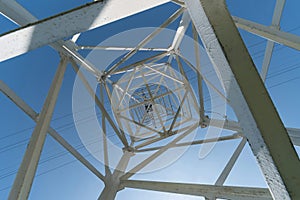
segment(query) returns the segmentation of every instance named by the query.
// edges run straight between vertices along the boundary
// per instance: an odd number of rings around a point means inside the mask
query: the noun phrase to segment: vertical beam
[[[226,8],[225,1],[215,0],[185,0],[187,7],[197,31],[199,34],[218,74],[223,83],[232,107],[237,115],[244,133],[259,164],[271,191],[272,195],[275,199],[300,199],[300,192],[299,188],[300,182],[300,174],[298,172],[300,168],[300,164],[299,159],[291,142],[280,118],[266,89],[240,36],[231,16]]]
[[[101,122],[103,133],[102,138],[103,142],[103,146],[104,160],[105,170],[105,174],[111,174],[111,172],[109,168],[109,159],[108,154],[107,139],[106,122],[104,114],[102,112],[102,124]],[[104,104],[104,85],[102,84],[99,85],[100,89],[100,99],[102,104]]]
[[[198,93],[199,99],[200,109],[199,107],[200,118],[201,122],[203,122],[205,117],[204,112],[204,104],[203,91],[202,80],[203,80],[200,74],[201,72],[200,59],[199,42],[198,35],[196,29],[194,25],[192,25],[192,29],[194,42],[194,46],[196,62],[196,68],[198,72],[197,75]]]
[[[12,188],[9,195],[9,200],[24,200],[28,198],[31,187],[43,147],[45,140],[47,131],[49,127],[52,116],[58,95],[62,82],[67,63],[66,58],[62,57],[57,70],[48,94],[43,107],[42,111],[40,115],[36,126],[33,132],[21,164],[16,177]]]
[[[267,75],[271,59],[274,46],[274,42],[269,40],[268,39],[267,44],[262,67],[261,76],[262,80],[265,82]],[[275,29],[279,29],[281,27],[279,26],[282,13],[285,4],[285,0],[277,0],[276,3],[273,16],[272,23],[271,27]]]
[[[113,174],[108,176],[108,184],[106,184],[103,190],[98,198],[98,200],[114,200],[117,194],[121,187],[120,186],[120,178],[125,172],[131,157],[134,155],[130,152],[124,151],[124,152],[118,164],[113,173]]]

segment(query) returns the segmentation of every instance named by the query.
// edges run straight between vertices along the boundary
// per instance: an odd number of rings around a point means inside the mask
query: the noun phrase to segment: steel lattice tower
[[[210,200],[218,198],[227,199],[300,199],[300,172],[300,162],[293,145],[299,146],[299,129],[285,128],[268,93],[264,83],[266,79],[274,43],[280,43],[300,51],[300,37],[279,30],[279,24],[285,0],[277,0],[271,27],[233,16],[228,11],[224,0],[110,0],[96,1],[42,20],[37,19],[17,2],[8,0],[0,0],[0,12],[21,27],[0,37],[0,60],[4,61],[48,44],[60,54],[60,62],[54,77],[43,107],[40,112],[36,112],[1,80],[0,91],[36,122],[32,135],[9,195],[10,200],[22,200],[28,198],[47,134],[52,137],[97,177],[104,182],[105,186],[98,199],[103,200],[114,199],[120,190],[131,188],[200,196]],[[103,167],[103,173],[54,129],[50,125],[56,102],[68,63],[72,66],[85,90],[101,113],[99,119],[103,133],[101,142]],[[132,177],[170,149],[238,139],[241,141],[216,181],[214,185],[135,180]],[[167,3],[176,4],[178,8],[160,27],[154,28],[137,43],[130,47],[114,46],[84,46],[77,43],[78,38],[86,32]],[[244,147],[248,142],[265,178],[268,188],[223,186]],[[257,70],[239,33],[238,28],[251,32],[268,40],[261,75]],[[210,88],[227,104],[231,106],[238,120],[230,120],[225,117],[217,118],[207,113],[204,96],[204,87]],[[101,70],[92,61],[80,54],[83,49],[110,51],[125,51],[113,63]],[[184,141],[182,140],[198,128],[205,130],[210,127],[216,127],[231,131],[230,135]],[[165,28],[178,19],[178,23],[170,44],[166,48],[148,46]],[[113,166],[110,165],[109,151],[107,138],[108,126],[112,129],[119,142],[115,147],[121,149],[122,155],[120,161]],[[202,71],[201,42],[218,79],[225,91],[220,91]],[[182,45],[187,30],[192,32],[192,43],[188,43],[191,55],[184,54]],[[145,152],[150,153],[144,160],[129,168],[129,162],[136,156]],[[152,52],[140,59],[130,59],[141,52]],[[98,84],[95,88],[87,77],[87,73]],[[196,77],[195,87],[190,84],[191,76]]]

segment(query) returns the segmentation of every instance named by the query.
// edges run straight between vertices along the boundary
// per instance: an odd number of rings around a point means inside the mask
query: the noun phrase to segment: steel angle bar
[[[39,47],[50,44],[59,40],[76,34],[77,33],[93,29],[124,18],[149,9],[161,5],[170,1],[171,0],[106,0],[96,1],[87,4],[37,22],[33,21],[34,17],[29,17],[29,12],[22,11],[18,14],[18,10],[25,9],[20,6],[16,6],[15,1],[1,0],[0,3],[0,11],[9,18],[13,18],[12,20],[18,23],[23,23],[20,25],[29,25],[8,33],[0,37],[0,46],[5,48],[0,48],[0,62],[22,54]],[[12,7],[12,10],[7,9]]]
[[[41,113],[38,118],[37,123],[34,129],[20,166],[15,179],[8,198],[10,200],[14,200],[21,199],[19,200],[27,199],[29,195],[36,171],[40,157],[44,144],[46,137],[57,99],[59,92],[63,79],[67,64],[67,58],[62,57],[59,64],[47,96],[43,107]]]
[[[263,25],[244,19],[236,17],[232,17],[237,27],[264,38],[265,38],[269,40],[292,48],[298,50],[300,50],[300,36],[285,32]]]
[[[131,180],[121,180],[121,185],[127,188],[131,188],[148,190],[173,193],[191,195],[208,197],[209,198],[213,196],[217,196],[218,198],[222,198],[234,200],[246,200],[255,199],[268,200],[272,200],[270,193],[267,188],[240,187],[230,186],[219,186],[199,184],[179,183],[163,182],[153,181]]]

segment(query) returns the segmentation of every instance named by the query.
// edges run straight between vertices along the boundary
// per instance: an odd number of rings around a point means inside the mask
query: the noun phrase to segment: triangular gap
[[[112,35],[115,35],[121,32],[133,29],[137,29],[140,27],[157,27],[161,24],[170,16],[182,6],[175,5],[173,2],[169,2],[162,5],[158,6],[152,8],[139,13],[134,14],[122,19],[103,26],[98,27],[94,29],[81,33],[81,36],[78,41],[79,45],[96,45]],[[147,20],[139,20],[142,18]],[[112,45],[117,46],[117,43]],[[166,18],[162,18],[163,15]]]
[[[247,142],[243,150],[238,158],[229,175],[224,184],[225,185],[243,186],[248,187],[261,187],[266,188],[267,186],[264,177],[254,156],[248,143]]]
[[[88,194],[92,196],[96,196],[99,190],[104,186],[103,182],[99,179],[90,171],[67,151],[62,147],[53,139],[48,135],[45,142],[45,147],[42,153],[35,178],[29,198],[33,198],[41,192],[53,194],[53,198],[57,198],[57,194],[63,195],[59,198],[69,198],[73,195],[78,195],[73,192],[73,188],[77,188],[76,190],[83,194]],[[85,151],[81,151],[85,158],[89,160],[93,160],[91,156]],[[71,186],[67,190],[63,187],[61,187],[61,184]],[[53,146],[57,150],[53,153],[51,149]],[[87,192],[85,187],[81,187],[83,184],[89,188]],[[81,150],[81,148],[77,148],[77,150]],[[59,180],[59,184],[57,184]]]
[[[141,51],[137,51],[139,53],[136,53],[136,50],[140,47],[151,48],[162,48],[167,49],[170,43],[170,32],[173,32],[167,29],[167,28],[177,21],[180,17],[182,13],[183,9],[181,8],[180,8],[167,19],[166,19],[164,23],[161,24],[161,27],[153,28],[149,28],[137,29],[138,33],[139,34],[135,36],[141,38],[141,39],[137,44],[136,42],[136,46],[123,56],[120,57],[123,57],[115,61],[115,63],[111,65],[112,66],[107,69],[108,74],[112,74],[110,73],[115,69],[119,68],[122,66],[127,65],[131,62],[132,64],[132,60],[136,61],[136,57],[140,58],[146,55],[148,57],[154,53],[155,51],[150,50],[145,52]],[[133,36],[135,33],[133,30],[132,32]],[[132,47],[132,40],[130,45],[129,43],[129,47],[131,45]]]
[[[23,111],[23,114],[28,113],[29,117],[28,119],[33,118],[30,120],[35,120],[40,121],[36,119],[38,115],[36,111],[35,111],[22,99],[13,91],[7,86],[7,88],[4,83],[2,86],[7,89],[2,92],[6,91],[7,93],[6,95],[14,101],[15,101],[17,105],[16,106],[15,105],[16,109],[18,104],[20,106]],[[29,150],[28,151],[28,146],[32,141],[34,142],[35,141],[31,139],[32,137],[33,132],[34,133],[40,133],[41,129],[37,132],[37,123],[33,122],[34,124],[34,130],[28,129],[26,129],[32,133],[29,138],[25,139],[14,144],[9,145],[8,147],[10,148],[10,152],[13,152],[14,147],[19,147],[23,145],[25,146],[27,143],[27,148],[24,150],[25,154],[17,152],[19,153],[16,155],[21,155],[22,157],[21,165],[16,165],[18,166],[18,170],[14,170],[14,172],[9,174],[16,177],[17,173],[21,173],[19,170],[22,165],[24,168],[24,157]],[[64,59],[60,64],[60,65],[56,71],[55,76],[51,82],[50,87],[50,91],[47,92],[46,99],[44,103],[43,103],[42,110],[41,112],[45,112],[43,109],[51,109],[51,107],[44,107],[49,105],[45,104],[46,103],[50,104],[49,103],[49,94],[55,90],[53,84],[57,84],[53,81],[55,80],[59,81],[60,79],[56,77],[59,73],[64,73],[66,63]],[[40,150],[44,152],[45,148],[44,146],[44,142],[43,142]],[[60,89],[59,91],[59,86],[56,88],[60,95],[61,93]],[[49,127],[52,119],[48,118],[49,122]],[[11,121],[15,122],[13,123],[18,123],[16,119],[15,119]],[[52,112],[48,117],[52,117],[53,116]],[[2,147],[2,153],[4,152],[5,148]],[[37,162],[39,162],[40,158],[38,154],[38,158]],[[9,137],[7,137],[2,137],[2,139],[5,139]],[[8,177],[8,174],[6,174],[5,177]],[[44,123],[43,121],[41,122],[37,122],[40,123]],[[12,112],[10,112],[10,115],[12,115]],[[45,137],[47,136],[45,132]],[[14,158],[17,156],[13,156]],[[28,153],[27,156],[29,155]],[[10,163],[12,162],[7,162]]]
[[[26,114],[1,92],[0,91],[0,95],[1,109],[0,116],[2,116],[0,141],[0,156],[1,160],[0,171],[0,179],[1,183],[0,190],[0,194],[1,198],[6,199],[8,198],[8,195],[12,186],[18,170],[21,163],[26,150],[27,144],[28,144],[36,123],[29,117]]]

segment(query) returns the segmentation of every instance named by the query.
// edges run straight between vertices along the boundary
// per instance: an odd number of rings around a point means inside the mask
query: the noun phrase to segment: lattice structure
[[[51,136],[105,184],[104,188],[98,199],[103,200],[110,200],[115,198],[118,192],[126,188],[132,188],[200,196],[210,200],[218,198],[229,199],[300,199],[299,189],[300,181],[299,173],[300,165],[299,159],[293,145],[299,145],[299,129],[285,128],[275,108],[264,84],[266,78],[275,41],[299,50],[300,37],[279,30],[279,23],[285,0],[276,0],[272,28],[230,15],[224,1],[216,0],[118,0],[96,1],[46,19],[39,21],[24,8],[15,1],[0,0],[0,12],[22,27],[0,36],[0,60],[4,61],[45,45],[49,45],[60,53],[60,62],[41,112],[36,112],[1,80],[0,90],[29,116],[36,122],[32,135],[8,197],[9,200],[28,199],[47,133]],[[82,97],[90,95],[95,107],[102,112],[94,117],[101,122],[101,140],[103,172],[94,165],[54,129],[50,125],[56,102],[67,66],[70,62],[87,95],[79,93]],[[133,176],[169,150],[189,146],[235,139],[241,139],[239,144],[213,186],[200,183],[179,183],[137,180],[131,180]],[[108,46],[84,46],[77,43],[78,38],[87,31],[167,3],[171,3],[177,6],[176,11],[159,27],[153,29],[132,47]],[[227,186],[223,185],[244,147],[248,141],[269,188]],[[238,31],[237,27],[268,39],[261,77],[258,73]],[[239,121],[226,119],[226,111],[218,118],[206,109],[204,94],[205,88],[209,88],[221,99],[224,105],[229,104]],[[81,50],[124,51],[118,58],[101,70],[89,57],[83,57]],[[160,37],[162,30],[179,19],[170,44],[165,47],[149,47],[146,45]],[[231,131],[230,135],[199,139],[197,129],[207,130],[211,127],[217,127]],[[212,66],[216,77],[220,83],[221,89],[202,72],[206,65]],[[110,164],[109,151],[110,147],[114,147],[122,153],[120,161],[115,164]],[[137,155],[150,152],[149,156],[133,166],[129,164]],[[202,53],[199,37],[211,62],[207,64],[201,63]],[[118,145],[109,143],[107,135],[109,127],[118,139]],[[188,51],[183,51],[186,31],[192,32],[192,42],[188,43]],[[193,133],[197,136],[187,141],[183,140]],[[197,82],[191,85],[194,76]],[[141,56],[141,52],[152,52]],[[89,80],[90,75],[96,85]],[[79,132],[81,124],[76,124]]]

